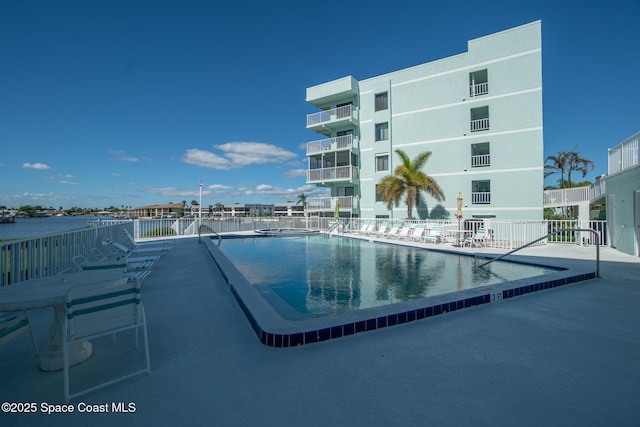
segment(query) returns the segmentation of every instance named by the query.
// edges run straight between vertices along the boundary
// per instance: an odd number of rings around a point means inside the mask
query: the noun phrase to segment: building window
[[[472,97],[487,94],[488,92],[488,74],[486,69],[482,70],[476,71],[469,74],[470,90],[470,96]]]
[[[388,171],[389,169],[389,155],[387,154],[381,154],[375,156],[376,163],[375,168],[376,172]]]
[[[337,187],[336,195],[340,197],[343,196],[353,196],[354,194],[354,187]]]
[[[384,122],[386,123],[379,123],[375,125],[375,142],[388,140],[388,122]]]
[[[484,143],[471,144],[471,167],[481,167],[490,166],[490,147],[489,142],[482,142]]]
[[[490,204],[491,198],[490,180],[481,180],[477,181],[472,181],[472,204]]]
[[[385,92],[384,93],[380,93],[375,95],[375,111],[387,110],[388,108],[388,94],[389,93]]]
[[[383,202],[383,188],[380,184],[376,184],[376,202]]]
[[[470,131],[473,132],[487,130],[489,129],[489,106],[484,106],[482,107],[474,108],[470,110],[470,117],[471,121],[470,126]]]

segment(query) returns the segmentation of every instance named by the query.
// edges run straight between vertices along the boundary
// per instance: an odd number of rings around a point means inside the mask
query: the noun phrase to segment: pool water
[[[516,280],[543,275],[556,270],[552,268],[509,262],[496,262],[482,268],[477,267],[478,261],[474,257],[399,245],[379,243],[355,239],[328,237],[324,235],[269,238],[248,238],[224,240],[219,248],[247,280],[275,309],[285,319],[296,320],[324,316],[376,307]]]

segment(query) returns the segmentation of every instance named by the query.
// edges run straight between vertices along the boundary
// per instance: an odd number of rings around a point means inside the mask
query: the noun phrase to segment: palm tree
[[[589,166],[592,171],[595,167],[594,162],[585,158],[581,157],[577,151],[577,143],[572,151],[568,153],[568,167],[567,176],[568,186],[572,188],[571,173],[573,171],[577,171],[582,172],[582,179],[586,176]]]
[[[435,180],[421,170],[429,159],[431,155],[431,151],[422,152],[412,161],[404,151],[396,148],[395,152],[401,159],[401,164],[396,167],[392,175],[388,175],[382,178],[379,183],[379,187],[382,194],[382,200],[387,203],[387,209],[391,210],[394,205],[397,207],[404,196],[407,207],[407,218],[412,219],[413,206],[418,206],[421,201],[422,196],[422,192],[425,192],[440,202],[446,200],[443,192]]]
[[[562,151],[558,151],[557,155],[550,155],[545,159],[545,163],[551,162],[549,164],[545,164],[544,168],[546,171],[544,175],[545,178],[555,173],[560,173],[559,188],[564,188],[566,185],[564,178],[568,168],[569,158],[569,153]]]
[[[296,203],[296,205],[302,203],[303,207],[303,212],[306,219],[307,216],[307,212],[306,208],[307,202],[307,196],[303,193],[302,193],[298,195],[298,199]],[[305,225],[308,227],[308,224]]]

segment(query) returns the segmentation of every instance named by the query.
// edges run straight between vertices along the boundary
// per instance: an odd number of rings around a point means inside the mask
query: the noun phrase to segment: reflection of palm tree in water
[[[428,261],[428,251],[416,250],[409,250],[391,247],[376,257],[376,274],[379,279],[376,291],[377,300],[391,300],[396,299],[402,301],[408,300],[426,295],[429,288],[433,287],[442,274],[444,267],[444,261],[439,261],[435,264]]]

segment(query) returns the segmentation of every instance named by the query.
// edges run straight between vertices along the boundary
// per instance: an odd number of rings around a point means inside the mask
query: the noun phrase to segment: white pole
[[[202,214],[202,188],[203,182],[201,181],[199,181],[199,221],[199,225],[201,224]]]

